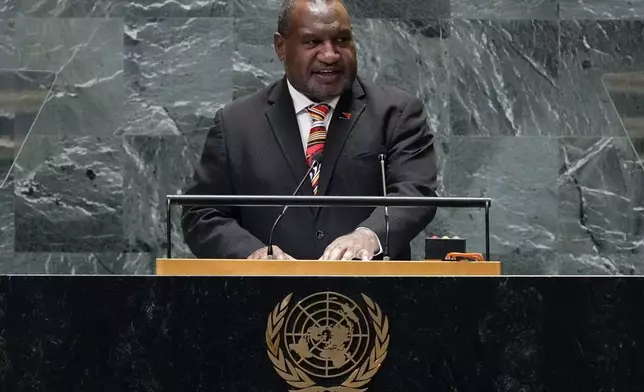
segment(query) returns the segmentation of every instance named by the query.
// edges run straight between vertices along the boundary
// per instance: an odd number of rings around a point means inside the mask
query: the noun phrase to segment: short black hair
[[[278,17],[278,22],[277,31],[280,35],[285,36],[288,34],[289,30],[290,20],[291,14],[298,0],[283,0],[280,9]],[[329,3],[335,1],[339,2],[346,8],[345,3],[341,0],[307,0],[310,2],[323,2]]]

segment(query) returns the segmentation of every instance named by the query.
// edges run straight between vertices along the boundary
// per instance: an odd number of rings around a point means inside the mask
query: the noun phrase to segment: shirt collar
[[[294,105],[295,113],[298,114],[305,109],[311,105],[317,103],[312,101],[306,96],[294,88],[288,79],[287,80],[288,88]],[[330,106],[332,110],[335,108],[341,96],[338,96],[333,99],[321,102]]]

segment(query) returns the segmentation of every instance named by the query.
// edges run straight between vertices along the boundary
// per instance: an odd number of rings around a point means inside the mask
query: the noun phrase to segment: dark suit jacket
[[[382,196],[378,154],[387,151],[388,196],[435,196],[437,171],[433,141],[421,101],[397,89],[378,86],[358,78],[350,90],[341,96],[328,129],[319,186],[319,195]],[[308,169],[297,121],[285,78],[247,97],[233,102],[216,113],[213,126],[208,135],[200,162],[196,165],[193,185],[187,190],[187,194],[291,195]],[[271,226],[282,208],[276,207],[211,208],[187,207],[183,209],[182,222],[185,240],[194,254],[200,258],[244,258],[267,244]],[[385,225],[382,208],[319,208],[297,207],[289,209],[276,229],[273,242],[294,257],[300,259],[317,259],[334,239],[362,226],[373,229],[384,246]],[[410,259],[409,243],[434,217],[436,208],[390,208],[390,254],[393,259]],[[306,180],[299,195],[312,195],[311,182]],[[350,113],[349,119],[342,113]]]

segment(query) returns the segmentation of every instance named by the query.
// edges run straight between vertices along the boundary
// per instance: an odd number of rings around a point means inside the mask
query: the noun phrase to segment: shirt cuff
[[[364,227],[359,227],[355,230],[360,229],[362,229],[367,230],[372,233],[373,233],[376,238],[377,242],[378,242],[379,250],[378,252],[374,254],[374,256],[378,256],[378,255],[382,254],[383,250],[382,245],[379,238],[376,233],[372,230],[368,228]]]

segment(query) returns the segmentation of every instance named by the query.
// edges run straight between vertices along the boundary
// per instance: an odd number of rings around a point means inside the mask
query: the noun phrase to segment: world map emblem
[[[389,343],[389,320],[381,311],[380,307],[366,295],[362,293],[363,307],[346,296],[339,293],[327,291],[315,293],[291,305],[292,293],[278,303],[268,317],[266,333],[267,352],[275,370],[282,379],[293,388],[291,392],[346,392],[367,391],[366,386],[379,369],[386,356]]]

